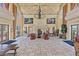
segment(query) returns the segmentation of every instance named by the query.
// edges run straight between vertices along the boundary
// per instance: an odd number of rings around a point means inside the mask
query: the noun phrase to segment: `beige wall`
[[[28,32],[33,32],[37,33],[37,29],[41,28],[41,29],[43,32],[46,31],[47,26],[50,30],[50,32],[52,32],[52,28],[55,27],[56,29],[56,24],[47,24],[47,20],[45,19],[50,18],[55,18],[57,16],[55,15],[45,15],[44,18],[40,19],[35,18],[34,15],[26,15],[23,17],[31,18],[35,19],[34,20],[33,24],[24,24],[24,27],[31,27],[30,31],[28,28]]]
[[[62,12],[64,11],[60,10],[60,12],[57,18],[57,22],[56,26],[57,24],[57,29],[59,29],[61,33],[61,27],[61,26],[63,22],[63,18],[62,15],[63,13]]]

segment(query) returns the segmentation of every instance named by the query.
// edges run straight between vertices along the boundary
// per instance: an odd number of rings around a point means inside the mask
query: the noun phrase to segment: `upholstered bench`
[[[5,44],[1,44],[0,47],[0,56],[6,55],[5,54],[6,52],[10,50],[9,45]]]
[[[9,40],[2,43],[0,48],[3,48],[3,49],[1,49],[1,54],[0,55],[5,55],[6,52],[8,52],[9,50],[14,50],[14,56],[16,53],[17,48],[20,48],[17,46],[17,43],[15,43],[16,42],[16,40]],[[6,49],[4,49],[4,47],[1,46],[7,45],[7,46],[5,46]],[[4,50],[3,50],[4,49]]]
[[[17,52],[16,51],[19,47],[18,48],[17,44],[11,44],[10,49],[10,50],[14,50],[14,56],[15,56]]]

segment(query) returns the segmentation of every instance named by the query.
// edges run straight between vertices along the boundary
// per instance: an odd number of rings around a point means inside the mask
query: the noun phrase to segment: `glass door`
[[[78,27],[78,31],[77,29],[78,32],[77,33],[79,36],[79,24]]]
[[[10,39],[9,38],[9,26],[7,25],[3,25],[3,41]]]
[[[71,28],[71,37],[72,41],[74,41],[76,36],[77,36],[78,30],[77,31],[78,27],[77,25],[72,25]]]
[[[16,27],[16,37],[19,37],[20,35],[20,26],[18,24]]]
[[[0,24],[0,42],[3,41],[10,39],[9,38],[9,26],[8,25]]]
[[[24,33],[27,34],[27,27],[24,28]]]
[[[2,40],[2,30],[1,32],[2,29],[0,24],[0,43]]]

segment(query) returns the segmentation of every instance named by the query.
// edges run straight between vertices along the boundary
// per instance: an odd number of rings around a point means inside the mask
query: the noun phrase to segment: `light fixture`
[[[41,9],[39,4],[39,6],[38,17],[40,20],[41,18]]]
[[[39,3],[38,6],[38,10],[35,12],[38,13],[34,15],[36,19],[37,18],[40,19],[44,17],[43,10],[42,12],[41,7]]]

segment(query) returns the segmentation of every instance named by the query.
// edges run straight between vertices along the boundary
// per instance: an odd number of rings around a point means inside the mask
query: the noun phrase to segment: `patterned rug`
[[[74,56],[75,54],[74,47],[69,45],[64,42],[63,43],[63,39],[60,39],[56,37],[50,37],[50,39],[49,40],[45,40],[41,38],[42,39],[38,38],[34,40],[30,40],[30,39],[26,37],[22,37],[18,39],[20,40],[19,44],[20,47],[17,51],[16,57],[17,56]],[[8,56],[10,56],[10,54],[5,54]],[[7,52],[10,53],[12,53],[12,51]]]

